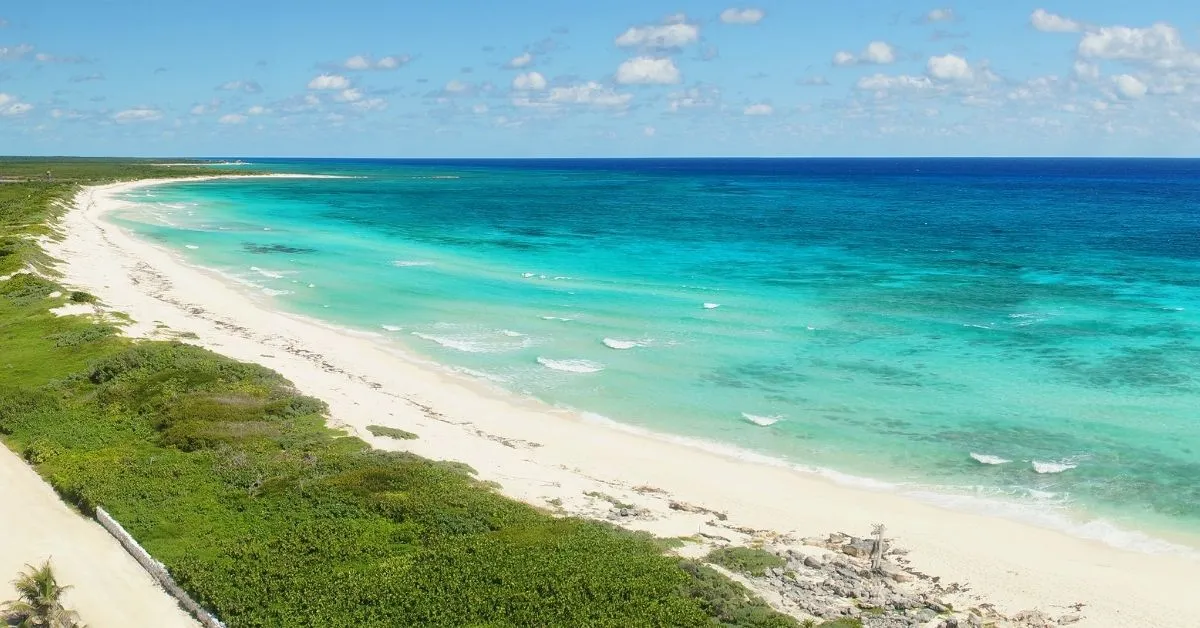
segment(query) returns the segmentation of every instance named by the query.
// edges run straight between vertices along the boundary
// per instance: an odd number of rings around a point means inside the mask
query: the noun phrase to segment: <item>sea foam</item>
[[[423,267],[432,266],[434,262],[414,260],[396,260],[392,262],[393,266],[402,268],[417,267]]]
[[[986,465],[1000,465],[1010,463],[1011,460],[1002,458],[998,456],[986,454],[980,454],[972,452],[970,453],[970,457],[980,463]]]
[[[1032,464],[1034,471],[1039,474],[1055,474],[1060,473],[1077,468],[1078,464],[1068,461],[1046,462],[1034,460]]]
[[[575,373],[594,373],[604,370],[604,365],[589,360],[581,359],[575,359],[555,360],[542,357],[538,357],[537,362],[543,366],[550,369],[559,371]]]
[[[638,341],[623,340],[608,338],[604,338],[602,343],[612,349],[623,350],[631,349],[642,345]]]
[[[757,415],[743,412],[742,417],[749,422],[762,427],[769,427],[777,423],[783,419],[782,415],[768,416]]]
[[[722,306],[720,305],[722,304],[707,302],[702,305],[706,309],[716,309]]]

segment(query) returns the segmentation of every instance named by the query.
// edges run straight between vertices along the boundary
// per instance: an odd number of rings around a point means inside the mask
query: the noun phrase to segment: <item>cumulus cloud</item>
[[[221,116],[218,120],[218,124],[229,125],[239,125],[245,123],[248,119],[247,115],[231,113]]]
[[[651,126],[646,126],[643,130],[643,134],[647,137],[651,137],[655,136],[657,131],[655,127]]]
[[[620,109],[627,107],[632,99],[632,94],[617,92],[611,88],[593,81],[569,86],[553,87],[543,99],[536,99],[524,97],[513,99],[513,104],[520,107],[537,108],[557,107],[562,105],[585,106],[597,108]]]
[[[897,89],[925,89],[935,87],[930,77],[903,75],[890,76],[883,74],[876,74],[872,76],[861,77],[857,82],[856,87],[861,90],[872,91],[883,91]]]
[[[350,81],[341,75],[331,74],[322,74],[312,79],[308,84],[308,88],[315,90],[343,90],[350,87]]]
[[[540,91],[545,90],[547,86],[547,82],[543,75],[535,71],[520,74],[515,77],[512,82],[512,89],[520,91]]]
[[[1082,30],[1082,25],[1076,21],[1056,14],[1050,13],[1043,9],[1039,8],[1033,12],[1030,18],[1031,25],[1037,30],[1044,32],[1078,32]]]
[[[113,119],[119,123],[147,122],[160,120],[163,114],[160,110],[146,106],[141,106],[119,111],[113,115]]]
[[[253,116],[266,115],[264,114],[270,113],[270,110],[262,106],[257,105],[251,107],[247,109],[247,114]]]
[[[472,112],[479,115],[487,114],[490,110],[487,104],[483,103],[478,103],[472,106]]]
[[[937,8],[930,11],[924,16],[924,20],[926,23],[949,22],[955,21],[957,18],[955,11],[951,8]]]
[[[389,55],[376,60],[369,56],[365,55],[356,55],[349,58],[342,64],[344,68],[355,71],[376,70],[393,70],[405,65],[411,61],[411,57],[407,55]]]
[[[65,56],[67,57],[58,56],[46,53],[37,53],[34,57],[35,61],[42,63],[88,63],[88,59],[78,56]]]
[[[675,16],[662,25],[648,25],[632,27],[616,38],[615,42],[617,46],[625,48],[642,48],[654,50],[677,50],[699,41],[699,26],[683,21],[684,16]]]
[[[361,100],[363,97],[361,90],[354,88],[348,88],[334,95],[334,99],[341,102],[353,102]]]
[[[512,69],[518,69],[526,67],[532,64],[534,59],[533,55],[529,52],[524,52],[524,53],[513,58],[508,62],[506,63],[506,67]]]
[[[768,116],[774,114],[774,109],[770,104],[762,103],[748,105],[743,111],[743,114],[747,116]]]
[[[946,81],[965,81],[973,78],[974,72],[966,60],[954,54],[946,54],[948,55],[931,57],[927,64],[927,70],[933,78]]]
[[[22,115],[33,109],[32,105],[20,101],[17,97],[4,93],[0,93],[0,116],[15,116]]]
[[[1121,74],[1112,78],[1119,94],[1125,98],[1130,99],[1139,99],[1145,96],[1148,90],[1147,85],[1142,81],[1136,77],[1128,74]]]
[[[665,57],[652,57],[644,56],[627,60],[619,66],[616,75],[616,81],[621,84],[655,84],[659,85],[674,84],[682,82],[682,77],[680,71],[672,59]]]
[[[857,55],[848,51],[840,51],[834,55],[833,62],[835,66],[850,66],[860,64],[869,64],[884,65],[894,63],[896,59],[895,50],[891,45],[883,41],[874,41],[869,43],[862,53]]]
[[[1073,63],[1072,72],[1076,78],[1086,81],[1094,81],[1100,78],[1100,70],[1099,65],[1080,60],[1078,60]]]
[[[225,91],[240,91],[246,93],[256,94],[262,92],[262,88],[256,81],[246,81],[238,80],[227,82],[217,87],[218,90]]]
[[[734,8],[730,8],[723,11],[720,15],[721,21],[727,24],[757,24],[765,17],[765,13],[761,9],[753,8],[746,8],[742,9]]]
[[[351,106],[360,111],[379,111],[385,109],[387,106],[387,102],[384,98],[375,97],[356,101]]]
[[[453,94],[462,94],[471,91],[471,85],[472,84],[455,79],[455,80],[448,81],[443,89],[446,93]]]
[[[1149,64],[1163,69],[1183,68],[1200,69],[1200,53],[1188,49],[1184,44],[1178,29],[1168,24],[1159,23],[1147,28],[1134,28],[1123,26],[1104,27],[1085,33],[1078,46],[1079,57],[1129,61]]]
[[[26,44],[21,44],[16,46],[0,46],[0,60],[16,60],[21,59],[29,55],[34,50],[33,46]]]
[[[200,103],[193,106],[190,110],[190,114],[195,116],[206,115],[215,112],[221,106],[221,101],[215,99],[207,103]]]
[[[711,108],[717,106],[720,96],[720,91],[715,87],[693,87],[669,95],[668,109],[672,112],[677,112],[692,109]]]

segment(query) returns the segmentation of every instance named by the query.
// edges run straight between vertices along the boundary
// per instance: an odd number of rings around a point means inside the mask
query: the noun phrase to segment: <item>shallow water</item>
[[[361,329],[511,390],[632,425],[739,447],[791,461],[904,485],[902,490],[955,505],[962,497],[988,498],[1036,517],[1084,510],[1126,527],[1196,533],[1200,523],[1200,162],[1166,160],[640,160],[634,161],[384,162],[362,161],[258,162],[269,169],[354,175],[361,178],[227,181],[148,188],[129,195],[140,204],[119,220],[285,309]]]

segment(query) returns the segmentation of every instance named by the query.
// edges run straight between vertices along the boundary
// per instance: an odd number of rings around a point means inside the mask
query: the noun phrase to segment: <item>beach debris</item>
[[[728,518],[727,514],[709,509],[704,507],[691,504],[685,502],[671,501],[668,507],[672,510],[695,513],[713,515],[717,520],[726,521]]]

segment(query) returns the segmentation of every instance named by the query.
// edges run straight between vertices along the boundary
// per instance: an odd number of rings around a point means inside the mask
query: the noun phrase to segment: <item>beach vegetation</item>
[[[371,425],[366,428],[371,434],[377,437],[385,437],[400,440],[414,440],[419,438],[418,434],[395,428],[376,425]]]
[[[11,584],[18,594],[17,599],[3,603],[0,607],[0,612],[7,624],[19,627],[40,628],[83,628],[79,621],[78,614],[63,605],[63,597],[71,587],[67,585],[60,585],[48,558],[39,566],[28,565]]]
[[[818,628],[863,628],[863,623],[861,619],[857,618],[841,618],[820,623]]]
[[[704,558],[708,562],[722,566],[731,570],[753,576],[763,576],[769,568],[781,568],[786,565],[786,561],[781,557],[769,551],[757,548],[730,546],[713,550]]]
[[[62,302],[48,296],[66,290],[47,277],[23,273],[0,283],[0,441],[24,456],[64,499],[89,516],[102,505],[157,559],[189,594],[230,626],[354,625],[359,626],[629,626],[640,625],[782,627],[797,624],[712,569],[665,553],[662,541],[599,522],[570,517],[559,518],[499,494],[466,464],[425,459],[410,453],[372,450],[364,441],[326,427],[326,404],[300,394],[278,373],[178,342],[132,341],[89,316],[56,316],[49,310]],[[0,217],[25,216],[36,226],[53,214],[49,208],[8,208]],[[76,188],[58,183],[57,195],[28,195],[30,204],[68,198]],[[12,198],[45,184],[31,182],[0,185]],[[88,174],[96,181],[131,171],[119,169]],[[56,181],[71,170],[55,167]]]
[[[72,291],[69,297],[70,301],[74,303],[93,303],[97,302],[97,298],[89,293],[81,291]]]

